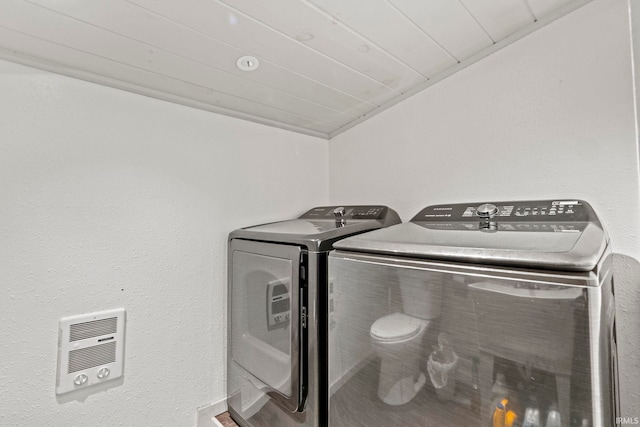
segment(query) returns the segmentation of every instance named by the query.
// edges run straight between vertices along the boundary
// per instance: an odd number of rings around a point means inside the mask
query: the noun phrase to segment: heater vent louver
[[[117,330],[117,316],[105,319],[75,324],[70,325],[70,336],[69,341],[72,342],[76,341],[108,334],[114,334]]]
[[[114,362],[116,358],[116,341],[108,343],[71,351],[69,353],[69,361],[68,374],[110,363]]]

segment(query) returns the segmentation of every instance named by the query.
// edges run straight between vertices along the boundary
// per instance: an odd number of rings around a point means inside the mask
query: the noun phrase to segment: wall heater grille
[[[69,364],[68,373],[72,373],[110,363],[115,362],[116,350],[116,342],[110,342],[110,343],[69,351]]]
[[[105,319],[75,324],[70,325],[70,340],[71,342],[103,335],[116,333],[117,329],[117,316]]]
[[[58,360],[58,366],[56,380],[56,394],[62,394],[83,389],[89,386],[102,383],[123,376],[124,355],[125,309],[120,309],[112,310],[62,318],[59,323]]]

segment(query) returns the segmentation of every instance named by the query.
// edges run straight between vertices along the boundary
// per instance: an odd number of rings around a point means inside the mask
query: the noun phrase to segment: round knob
[[[97,377],[100,379],[104,379],[110,376],[110,369],[106,367],[102,367],[97,373]]]
[[[341,217],[345,215],[346,211],[344,207],[340,206],[342,207],[338,207],[333,210],[333,214],[337,217]]]
[[[86,374],[82,373],[80,374],[78,374],[74,379],[74,384],[78,386],[86,384],[88,380],[88,376]]]
[[[490,203],[486,203],[481,205],[477,207],[476,212],[477,215],[482,218],[492,218],[498,211],[498,207],[495,205]]]

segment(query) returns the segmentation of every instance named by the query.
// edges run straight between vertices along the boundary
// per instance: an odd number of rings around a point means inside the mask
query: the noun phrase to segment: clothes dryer
[[[527,417],[553,421],[562,426],[606,427],[614,425],[618,411],[614,289],[609,240],[592,207],[582,200],[555,200],[449,204],[426,207],[407,223],[354,236],[337,242],[329,258],[330,291],[328,308],[329,360],[329,426],[504,426],[522,425]]]
[[[231,232],[229,236],[228,269],[228,408],[231,416],[240,426],[269,427],[319,426],[327,424],[326,382],[327,374],[326,354],[327,268],[328,254],[336,241],[349,236],[399,223],[400,219],[395,211],[385,206],[331,206],[313,208],[296,219],[249,227]]]

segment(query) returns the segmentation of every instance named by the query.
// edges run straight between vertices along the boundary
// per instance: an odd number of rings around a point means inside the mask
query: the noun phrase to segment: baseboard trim
[[[227,411],[227,403],[226,398],[217,402],[201,407],[197,409],[197,422],[196,427],[224,427],[214,418],[218,415]]]

